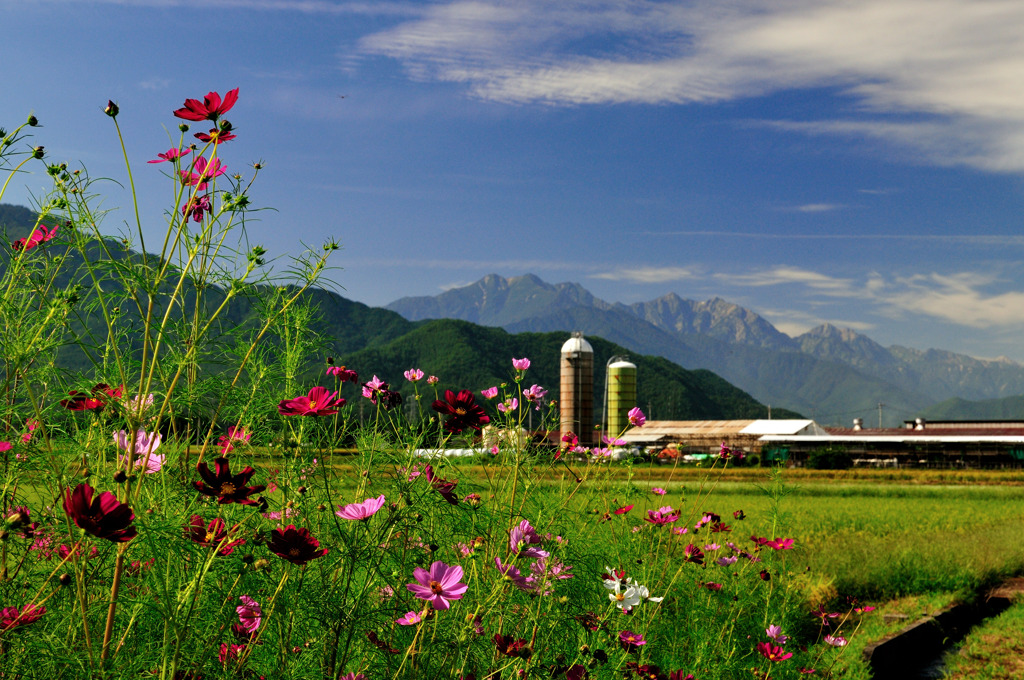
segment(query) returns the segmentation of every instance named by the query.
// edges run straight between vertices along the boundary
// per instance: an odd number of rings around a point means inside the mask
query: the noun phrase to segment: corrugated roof
[[[774,420],[763,419],[754,421],[749,425],[741,430],[741,434],[758,435],[794,435],[798,434],[827,435],[826,431],[816,424],[813,420],[805,419],[788,419]]]
[[[649,421],[642,427],[629,429],[620,437],[630,443],[653,442],[665,440],[699,437],[720,437],[735,436],[741,434],[743,429],[756,422],[752,420],[703,420],[701,421]]]

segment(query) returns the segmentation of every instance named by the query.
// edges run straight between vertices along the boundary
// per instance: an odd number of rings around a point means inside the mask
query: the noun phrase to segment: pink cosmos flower
[[[430,385],[434,385],[438,383],[439,382],[439,378],[437,376],[431,375],[427,378],[427,383]]]
[[[667,493],[665,489],[658,487],[656,487],[651,490],[653,494],[660,495],[666,495],[666,492]]]
[[[174,111],[173,116],[195,122],[206,120],[217,121],[219,117],[232,108],[238,100],[239,87],[227,92],[222,100],[217,92],[209,92],[202,102],[196,99],[185,99],[184,107]]]
[[[628,411],[628,417],[630,424],[636,427],[642,427],[646,421],[646,417],[639,407],[635,407]]]
[[[339,407],[344,406],[347,401],[343,398],[337,397],[337,392],[331,392],[320,385],[312,388],[306,396],[301,396],[288,400],[282,400],[278,406],[279,413],[283,415],[320,416],[337,414]]]
[[[665,506],[655,510],[648,510],[648,515],[644,521],[659,526],[670,524],[678,520],[680,516],[680,512],[675,510],[670,506]]]
[[[550,554],[546,551],[533,547],[542,544],[543,540],[532,526],[529,521],[524,519],[510,530],[509,535],[511,553],[522,558],[541,558],[546,557]]]
[[[536,384],[533,385],[533,386],[523,392],[523,396],[526,401],[535,404],[535,410],[540,410],[541,402],[548,392],[547,390]]]
[[[770,540],[764,544],[776,550],[783,550],[792,549],[794,545],[794,539],[788,538],[784,539]]]
[[[513,358],[512,361],[513,367],[518,371],[524,371],[530,368],[531,363],[528,358],[523,358],[519,359]]]
[[[499,556],[494,558],[496,569],[508,580],[518,587],[523,588],[526,584],[526,578],[522,576],[521,571],[512,564],[503,564]]]
[[[513,397],[512,398],[498,404],[497,409],[503,413],[514,411],[518,408],[519,403],[517,398]]]
[[[214,178],[223,175],[226,171],[226,166],[222,165],[219,159],[215,158],[211,161],[207,161],[206,157],[200,156],[193,162],[192,170],[183,170],[179,171],[180,180],[184,186],[196,186],[198,191],[203,191],[207,189],[209,181]]]
[[[404,377],[410,382],[417,382],[424,377],[424,372],[418,368],[414,368],[404,371]]]
[[[492,387],[481,390],[481,395],[488,399],[492,399],[496,397],[498,393],[498,389],[497,385]]]
[[[783,634],[780,626],[772,624],[766,630],[766,635],[780,645],[785,645],[789,638]]]
[[[157,153],[158,159],[146,161],[151,164],[166,162],[172,162],[192,152],[190,148],[183,149],[171,148],[166,153]]]
[[[3,441],[4,442],[0,442],[0,453],[2,453],[10,450],[13,448],[13,444],[11,442],[7,442]]]
[[[448,600],[461,599],[469,586],[459,581],[463,575],[463,570],[461,566],[450,566],[441,561],[436,561],[431,564],[430,571],[420,568],[416,568],[413,573],[417,583],[407,584],[407,588],[415,597],[429,601],[434,609],[447,609],[451,606]]]
[[[602,442],[610,446],[615,446],[619,447],[624,446],[627,444],[626,440],[621,439],[607,436],[608,435],[602,435]]]
[[[397,624],[405,626],[414,625],[422,621],[422,617],[417,612],[409,611],[401,618],[394,620]]]
[[[241,628],[250,635],[255,634],[261,623],[262,612],[260,604],[248,596],[243,595],[240,597],[241,605],[235,608],[238,615]]]
[[[828,644],[834,647],[841,647],[846,645],[848,641],[841,636],[837,635],[826,635],[823,640]]]
[[[358,521],[361,520],[367,520],[379,511],[385,502],[385,497],[383,494],[376,498],[369,498],[360,503],[354,503],[339,507],[335,514],[339,517],[346,519]]]
[[[363,384],[362,389],[362,396],[372,400],[376,398],[376,394],[382,390],[387,388],[388,384],[374,375],[371,380]]]
[[[144,467],[145,474],[152,474],[160,471],[165,460],[165,456],[154,453],[161,443],[162,435],[158,432],[149,432],[142,430],[137,430],[134,438],[135,448],[135,454],[134,467]],[[132,442],[125,430],[121,430],[113,434],[114,442],[121,450],[126,452],[130,450]],[[122,462],[127,462],[127,457],[123,457]]]

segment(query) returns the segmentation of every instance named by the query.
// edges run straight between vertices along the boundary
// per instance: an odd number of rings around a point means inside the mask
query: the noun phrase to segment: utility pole
[[[882,410],[885,405],[879,401],[878,406],[878,425],[879,429],[882,429]]]

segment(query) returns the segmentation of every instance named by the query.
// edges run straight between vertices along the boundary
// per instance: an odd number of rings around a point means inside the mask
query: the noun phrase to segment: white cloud
[[[829,212],[842,209],[846,206],[838,204],[824,203],[814,203],[797,206],[792,210],[804,213],[812,213]]]
[[[425,7],[422,15],[362,39],[362,51],[400,59],[414,77],[462,83],[477,97],[511,103],[589,104],[717,102],[795,89],[830,88],[860,112],[844,121],[790,121],[790,130],[861,135],[903,145],[932,162],[966,164],[991,170],[1014,171],[1024,170],[1024,102],[1019,83],[1024,67],[1024,4],[1016,0],[739,0],[723,3],[590,0],[519,0],[515,3],[479,0],[460,0]]]
[[[591,278],[619,281],[627,281],[647,284],[689,280],[698,278],[702,276],[696,269],[685,267],[637,267],[635,268],[619,268],[609,271],[593,274]]]
[[[797,284],[818,292],[823,292],[834,297],[853,297],[860,294],[860,288],[853,279],[838,278],[796,267],[780,266],[769,269],[744,273],[721,273],[713,275],[717,280],[735,285],[757,287]]]

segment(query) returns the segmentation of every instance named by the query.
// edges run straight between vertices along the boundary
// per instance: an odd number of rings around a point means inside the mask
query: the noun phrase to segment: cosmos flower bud
[[[119,108],[113,101],[109,100],[104,110],[104,113],[112,118],[116,118],[119,112]]]
[[[32,127],[34,127],[38,126],[38,119],[33,115],[29,115],[27,119],[27,124]]]
[[[44,156],[44,146],[36,146],[33,150],[32,157],[38,159],[42,159]]]
[[[181,123],[178,127],[180,132],[184,133],[188,131],[189,130],[189,126],[185,123]]]

